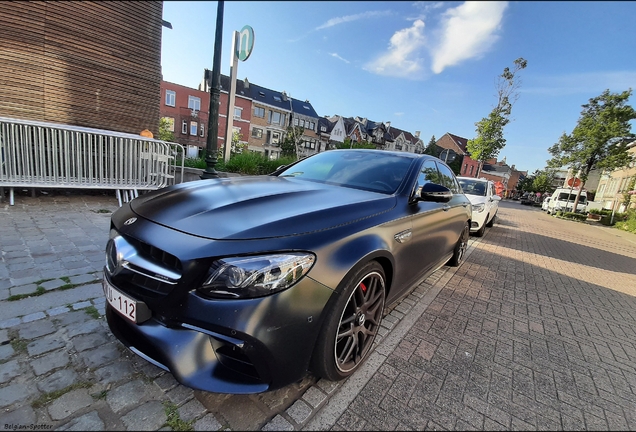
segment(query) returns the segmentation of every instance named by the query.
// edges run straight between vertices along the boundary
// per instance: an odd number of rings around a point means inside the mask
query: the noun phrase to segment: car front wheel
[[[342,285],[342,290],[336,293],[337,299],[327,314],[324,326],[319,336],[312,360],[312,368],[314,373],[323,378],[333,381],[342,380],[357,370],[367,357],[377,334],[383,315],[386,296],[386,285],[384,272],[382,266],[378,263],[373,261],[368,263],[348,277],[346,282]]]
[[[464,228],[457,242],[454,250],[453,255],[447,264],[450,266],[457,267],[462,263],[466,253],[468,246],[469,233],[470,231],[469,224],[467,223]]]

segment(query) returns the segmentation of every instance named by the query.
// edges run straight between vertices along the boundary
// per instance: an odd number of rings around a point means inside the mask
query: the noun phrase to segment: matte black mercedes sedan
[[[183,385],[212,392],[243,394],[273,390],[299,380],[309,371],[328,380],[342,380],[359,368],[369,353],[387,305],[408,295],[419,282],[444,264],[459,265],[467,248],[472,208],[450,168],[437,158],[400,152],[369,150],[330,150],[304,159],[266,176],[238,177],[195,181],[172,186],[140,196],[113,213],[103,283],[107,304],[107,320],[112,333],[135,353],[171,373]]]

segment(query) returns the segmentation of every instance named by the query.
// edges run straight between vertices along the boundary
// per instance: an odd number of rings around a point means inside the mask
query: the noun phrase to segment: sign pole
[[[239,31],[234,31],[233,34],[231,53],[230,84],[227,115],[225,144],[224,153],[224,160],[226,164],[229,161],[231,153],[231,149],[233,133],[233,122],[235,102],[236,86],[238,63],[238,58],[236,52],[236,48],[238,44],[239,35]]]

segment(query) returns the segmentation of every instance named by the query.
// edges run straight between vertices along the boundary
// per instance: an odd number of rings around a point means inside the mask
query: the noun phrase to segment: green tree
[[[287,132],[283,141],[281,145],[281,156],[286,157],[293,157],[298,158],[298,154],[299,146],[303,139],[304,131],[304,127],[298,126],[294,126],[290,125],[287,129]]]
[[[232,139],[230,153],[230,158],[235,155],[245,152],[248,147],[248,143],[241,142],[242,138],[242,134],[235,130],[232,135]],[[217,157],[219,161],[224,161],[225,144],[217,151]]]
[[[548,162],[548,166],[553,168],[568,167],[572,168],[575,172],[579,171],[579,177],[582,183],[574,203],[574,209],[578,203],[581,191],[584,187],[590,173],[593,169],[606,170],[610,171],[628,165],[633,158],[627,150],[627,145],[633,138],[630,121],[636,118],[636,111],[627,103],[632,92],[631,88],[621,93],[611,93],[607,89],[599,96],[589,99],[589,104],[584,104],[577,124],[570,134],[563,134],[557,143],[548,149],[552,157]]]
[[[337,143],[336,146],[337,149],[376,149],[375,144],[364,141],[360,142],[354,142],[350,137],[346,137],[343,143]]]
[[[425,149],[423,153],[427,155],[431,155],[437,157],[438,153],[437,149],[436,142],[437,141],[434,135],[433,135],[430,140]]]
[[[537,170],[533,175],[532,187],[532,191],[537,192],[544,194],[548,192],[553,190],[552,184],[554,180],[556,175],[555,170],[551,169],[544,170]]]
[[[504,147],[506,142],[503,132],[505,126],[510,122],[510,118],[512,107],[519,97],[518,89],[519,89],[521,82],[517,75],[520,70],[525,69],[527,65],[527,61],[523,58],[519,58],[514,61],[514,65],[511,71],[507,66],[498,78],[497,87],[497,103],[488,116],[476,123],[476,138],[467,141],[467,150],[472,159],[479,162],[477,177],[479,177],[483,163],[490,159],[496,158]]]
[[[172,125],[167,118],[161,117],[159,125],[159,131],[158,138],[163,141],[174,142],[175,140],[174,133],[170,130]]]
[[[533,185],[535,177],[534,174],[525,177],[521,179],[520,180],[517,184],[517,191],[522,192],[534,192]],[[535,173],[537,173],[536,170]]]

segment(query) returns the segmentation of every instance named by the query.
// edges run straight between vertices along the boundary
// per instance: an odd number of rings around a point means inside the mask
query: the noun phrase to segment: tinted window
[[[464,193],[469,195],[486,196],[487,188],[490,188],[490,185],[483,181],[476,179],[465,179],[463,178],[458,180],[462,188]]]
[[[437,168],[437,164],[432,160],[426,160],[422,165],[422,167],[418,176],[416,195],[419,196],[422,188],[425,184],[430,183],[442,184],[440,178],[439,172]]]
[[[441,176],[442,181],[442,185],[447,187],[454,193],[460,193],[461,189],[459,185],[453,172],[447,166],[442,164],[438,164],[438,166]]]

